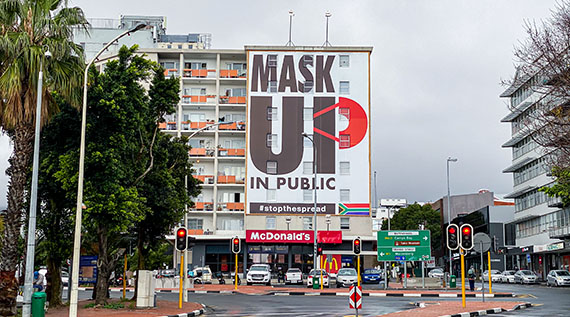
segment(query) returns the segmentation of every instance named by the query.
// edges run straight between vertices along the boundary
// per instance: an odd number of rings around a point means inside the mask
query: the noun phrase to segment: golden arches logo
[[[335,271],[338,271],[338,263],[336,259],[337,258],[332,258],[331,262],[329,263],[328,262],[328,259],[325,259],[324,264],[325,270],[327,266],[327,263],[329,264],[329,270],[330,272],[332,269],[333,264],[334,262]]]

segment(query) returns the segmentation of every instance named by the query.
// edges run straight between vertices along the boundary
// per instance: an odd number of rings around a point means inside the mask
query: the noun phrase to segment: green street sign
[[[430,230],[394,230],[392,231],[377,231],[378,253],[378,261],[412,261],[429,260],[431,256],[431,245]]]

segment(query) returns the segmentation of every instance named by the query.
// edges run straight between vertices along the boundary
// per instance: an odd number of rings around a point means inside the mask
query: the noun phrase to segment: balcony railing
[[[221,157],[244,157],[245,155],[245,149],[230,149],[220,148],[218,154]]]
[[[181,129],[184,130],[196,130],[205,128],[205,127],[214,123],[213,121],[204,121],[206,122],[198,121],[184,121],[180,124],[182,125]],[[207,130],[212,128],[208,128],[204,130]]]
[[[172,76],[178,76],[178,69],[167,69],[164,71],[164,75],[167,77]]]
[[[207,211],[213,211],[213,202],[195,202],[194,210]]]
[[[175,130],[177,129],[176,124],[176,122],[163,122],[159,123],[159,129],[164,130]]]
[[[246,104],[246,97],[244,96],[220,96],[220,103],[223,104]]]
[[[223,211],[244,211],[245,209],[245,203],[237,202],[221,202],[218,204],[218,208]]]
[[[203,182],[201,183],[208,184],[214,184],[214,176],[212,175],[193,175],[194,178],[199,180]]]
[[[214,104],[215,102],[215,96],[213,95],[183,95],[182,98],[182,103],[187,104],[196,104],[196,103],[200,104],[205,103],[209,103]],[[214,101],[211,100],[214,99]]]
[[[218,175],[218,184],[244,184],[244,178],[237,177],[234,175]]]
[[[211,148],[191,148],[189,152],[190,157],[191,156],[206,157],[213,157],[215,154],[215,150]]]
[[[215,69],[184,69],[183,72],[185,78],[215,78]]]
[[[219,126],[219,130],[228,130],[245,131],[246,126],[245,123],[246,122],[241,121],[239,122],[234,122],[226,124],[220,124]]]
[[[220,70],[220,78],[246,78],[246,74],[244,71],[234,70]]]

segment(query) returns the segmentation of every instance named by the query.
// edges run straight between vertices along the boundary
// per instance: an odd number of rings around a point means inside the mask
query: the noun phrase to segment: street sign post
[[[378,251],[378,261],[422,261],[429,260],[431,256],[431,245],[430,230],[400,230],[398,231],[378,231],[377,235]]]
[[[349,289],[349,308],[351,309],[355,309],[356,311],[356,317],[358,317],[358,309],[362,309],[362,287],[360,286],[356,286],[352,285]]]

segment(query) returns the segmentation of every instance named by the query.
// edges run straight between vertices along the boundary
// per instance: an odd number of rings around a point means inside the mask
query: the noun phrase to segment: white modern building
[[[380,199],[378,207],[375,214],[373,212],[372,219],[372,230],[377,231],[381,230],[381,227],[384,220],[389,218],[391,219],[396,212],[400,209],[408,206],[407,200],[398,198],[390,198],[386,199]]]
[[[514,222],[516,226],[516,240],[517,248],[509,249],[509,254],[517,257],[516,261],[518,267],[532,269],[544,278],[550,269],[570,266],[570,248],[563,240],[570,237],[569,230],[564,231],[558,230],[562,226],[568,228],[568,220],[570,216],[570,210],[564,210],[556,199],[548,198],[539,188],[550,185],[555,180],[550,176],[546,156],[545,149],[539,146],[532,138],[533,131],[529,128],[529,123],[532,119],[534,112],[544,96],[537,92],[535,87],[538,75],[525,81],[517,80],[515,84],[502,93],[499,97],[508,98],[512,111],[500,121],[511,124],[513,137],[501,146],[512,149],[512,164],[502,172],[513,174],[513,191],[504,198],[514,198],[515,204]]]

